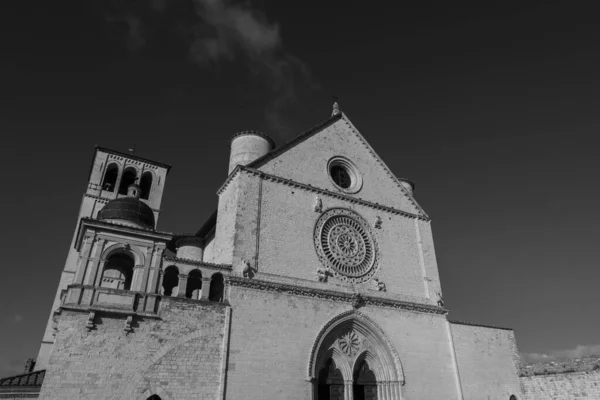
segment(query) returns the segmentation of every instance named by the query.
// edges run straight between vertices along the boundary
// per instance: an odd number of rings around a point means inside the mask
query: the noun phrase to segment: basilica
[[[228,175],[220,187],[215,211],[195,233],[162,232],[157,226],[170,165],[132,154],[96,147],[74,234],[63,269],[34,369],[13,379],[14,398],[35,397],[46,400],[83,399],[184,400],[262,399],[351,400],[515,400],[524,398],[519,376],[520,360],[512,329],[450,321],[444,304],[429,215],[419,206],[412,181],[395,176],[385,163],[340,108],[335,103],[331,117],[279,147],[269,136],[257,131],[242,131],[231,137]]]

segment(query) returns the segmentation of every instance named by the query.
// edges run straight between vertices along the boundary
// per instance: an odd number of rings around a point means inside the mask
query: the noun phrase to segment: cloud
[[[194,31],[196,35],[189,50],[193,61],[204,64],[224,58],[234,59],[239,52],[251,60],[271,68],[274,63],[274,53],[280,49],[282,42],[278,25],[269,23],[263,12],[225,0],[194,0],[196,12],[203,23],[212,28],[211,34],[198,26]]]
[[[126,14],[127,15],[105,15],[105,20],[109,23],[118,25],[122,25],[126,27],[126,37],[125,41],[127,48],[131,51],[135,51],[143,48],[146,44],[146,40],[144,36],[142,23],[142,19],[138,16]]]
[[[572,349],[554,350],[544,353],[522,353],[521,356],[524,364],[532,364],[541,362],[560,361],[564,361],[572,359],[595,355],[600,355],[600,344],[595,345],[579,345]]]
[[[294,103],[300,94],[317,88],[307,65],[297,57],[285,50],[279,24],[269,21],[264,11],[257,7],[250,1],[243,2],[232,0],[151,0],[150,2],[130,3],[136,6],[121,6],[116,14],[106,19],[110,22],[119,22],[127,27],[126,43],[130,50],[137,50],[151,44],[151,40],[143,35],[152,30],[150,25],[157,25],[156,15],[163,15],[168,21],[162,21],[162,25],[173,26],[187,46],[190,61],[203,68],[215,68],[222,61],[239,62],[257,79],[263,83],[270,96],[269,102],[265,108],[265,117],[268,127],[285,135],[290,129],[285,122],[285,113]],[[192,11],[192,16],[174,13],[173,10],[186,10],[189,6]]]
[[[260,10],[226,0],[194,0],[201,23],[194,31],[196,35],[190,48],[190,55],[193,61],[205,67],[222,59],[233,60],[240,57],[250,71],[264,80],[271,95],[270,101],[265,108],[265,117],[268,127],[285,135],[291,130],[285,121],[285,110],[295,102],[301,89],[313,90],[317,88],[310,73],[308,66],[297,57],[284,50],[283,42],[278,24],[269,22],[264,13]],[[202,29],[202,24],[211,30]]]

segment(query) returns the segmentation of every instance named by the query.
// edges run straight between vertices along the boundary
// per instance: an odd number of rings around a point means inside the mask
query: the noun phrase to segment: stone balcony
[[[158,318],[158,312],[161,296],[156,294],[117,289],[74,284],[75,285],[69,285],[62,295],[61,309],[66,309],[92,312],[99,311],[130,316],[136,315],[153,318]]]

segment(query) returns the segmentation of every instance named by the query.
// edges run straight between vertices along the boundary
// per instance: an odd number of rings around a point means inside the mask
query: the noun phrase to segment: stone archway
[[[329,322],[320,332],[313,347],[309,362],[309,377],[313,385],[313,399],[318,400],[402,400],[401,387],[404,383],[404,377],[397,353],[383,331],[370,319],[358,311],[351,311],[342,314]]]

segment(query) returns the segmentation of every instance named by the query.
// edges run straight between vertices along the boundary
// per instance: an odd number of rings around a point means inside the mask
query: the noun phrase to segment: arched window
[[[221,302],[223,301],[224,285],[223,275],[219,273],[212,274],[211,281],[209,291],[209,301]]]
[[[186,291],[186,298],[199,299],[201,296],[202,279],[202,275],[199,270],[195,269],[190,272],[188,276]]]
[[[118,193],[121,194],[126,195],[128,187],[136,181],[136,172],[135,168],[131,167],[129,167],[124,170],[123,175],[122,175]]]
[[[151,396],[146,399],[148,400],[162,400],[158,395],[155,394],[151,395]]]
[[[113,192],[115,189],[117,179],[119,170],[117,163],[112,163],[107,166],[105,173],[102,185],[102,190]]]
[[[173,296],[177,294],[177,292],[174,293],[174,288],[178,287],[179,281],[178,274],[179,276],[179,271],[177,267],[173,266],[168,266],[165,270],[163,278],[163,294],[166,296]]]
[[[103,272],[100,286],[109,288],[126,290],[130,290],[132,277],[133,276],[134,262],[133,258],[129,255],[125,253],[117,253],[112,255],[107,260]]]
[[[141,199],[143,199],[147,200],[149,197],[152,185],[153,177],[152,178],[152,173],[149,171],[145,171],[147,172],[144,172],[141,178],[140,184],[141,192]]]

